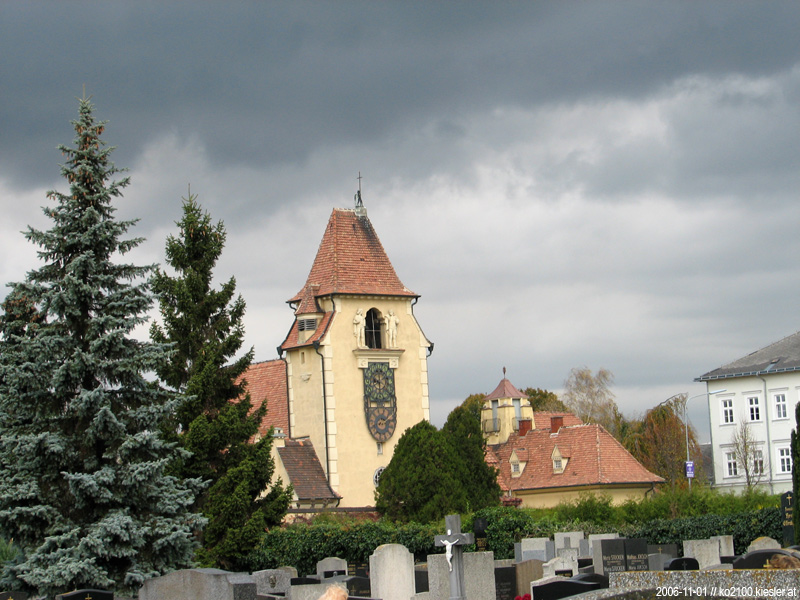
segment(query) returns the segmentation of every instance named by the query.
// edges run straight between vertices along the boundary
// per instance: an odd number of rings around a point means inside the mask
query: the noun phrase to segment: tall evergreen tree
[[[233,276],[217,290],[212,288],[213,271],[224,247],[226,232],[222,222],[215,223],[190,194],[183,204],[183,219],[178,223],[179,237],[169,236],[166,245],[167,263],[177,272],[174,277],[160,270],[156,273],[153,286],[159,300],[163,326],[155,323],[151,327],[151,338],[158,343],[173,343],[175,350],[169,362],[157,372],[167,385],[185,394],[185,400],[178,410],[168,433],[192,454],[173,468],[183,477],[202,477],[210,486],[198,500],[198,506],[209,520],[200,557],[203,563],[230,569],[241,569],[243,557],[257,545],[265,528],[280,523],[288,507],[290,495],[280,482],[272,486],[268,495],[261,497],[274,472],[274,464],[270,457],[271,437],[266,436],[253,445],[250,441],[257,433],[265,413],[263,406],[254,411],[242,377],[252,361],[253,348],[236,358],[243,344],[245,303],[241,295],[235,295],[236,282]]]
[[[500,504],[501,489],[497,481],[498,470],[485,462],[485,443],[480,422],[476,420],[468,408],[462,405],[456,407],[449,415],[440,433],[447,438],[459,458],[458,475],[467,495],[470,511]]]
[[[69,185],[69,193],[49,192],[54,205],[43,209],[53,224],[47,232],[29,228],[24,236],[38,246],[42,265],[14,287],[12,301],[5,304],[0,351],[0,527],[0,535],[13,540],[23,554],[17,563],[0,566],[5,584],[49,595],[83,587],[115,588],[118,592],[133,593],[144,579],[191,565],[195,545],[194,536],[203,519],[191,511],[198,482],[185,481],[163,472],[178,451],[162,439],[160,433],[165,417],[176,409],[178,398],[146,377],[159,368],[168,354],[164,345],[138,341],[130,336],[133,329],[144,322],[153,300],[144,279],[153,268],[113,262],[140,243],[141,239],[124,239],[133,222],[115,220],[112,200],[120,196],[129,179],[112,180],[117,172],[101,137],[105,123],[95,120],[90,100],[83,98],[75,122],[75,147],[59,146],[67,160],[60,170]]]

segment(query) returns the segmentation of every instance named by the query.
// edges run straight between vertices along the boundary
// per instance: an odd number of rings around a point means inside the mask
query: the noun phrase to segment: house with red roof
[[[650,494],[663,479],[647,470],[612,436],[601,425],[584,423],[573,414],[560,412],[534,412],[526,396],[504,377],[494,391],[485,397],[482,412],[482,427],[487,443],[486,462],[498,469],[498,482],[503,493],[505,503],[530,507],[552,507],[563,501],[572,501],[585,492],[608,494],[616,504],[631,498],[640,498]]]

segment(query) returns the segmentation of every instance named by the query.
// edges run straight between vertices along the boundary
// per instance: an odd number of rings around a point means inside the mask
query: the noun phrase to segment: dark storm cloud
[[[448,117],[498,106],[569,102],[585,96],[612,97],[648,94],[686,74],[714,74],[732,71],[751,75],[768,74],[792,65],[798,56],[797,4],[770,3],[770,11],[755,3],[525,3],[376,3],[367,2],[171,3],[32,3],[3,3],[0,22],[4,91],[0,115],[5,126],[0,159],[17,182],[24,184],[52,173],[45,158],[52,155],[54,131],[70,132],[66,125],[83,84],[96,97],[102,115],[111,121],[115,139],[124,140],[116,160],[128,165],[144,143],[170,130],[185,138],[196,132],[216,165],[243,162],[255,165],[303,162],[319,146],[378,140],[423,121],[446,122]]]

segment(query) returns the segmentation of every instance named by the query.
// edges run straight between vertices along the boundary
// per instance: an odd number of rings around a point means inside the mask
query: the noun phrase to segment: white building
[[[800,400],[800,331],[764,348],[698,377],[695,381],[706,383],[707,392],[726,391],[708,396],[714,471],[715,487],[725,490],[742,491],[746,486],[746,471],[750,474],[751,482],[755,480],[771,493],[782,493],[792,489],[790,435],[795,426],[795,408]],[[744,427],[749,429],[753,442],[747,465],[740,445],[735,443],[737,431],[740,435]]]

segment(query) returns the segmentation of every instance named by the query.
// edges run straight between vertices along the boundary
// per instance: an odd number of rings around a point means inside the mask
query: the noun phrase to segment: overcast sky
[[[572,367],[606,368],[615,373],[617,402],[632,417],[678,392],[704,393],[693,378],[800,330],[797,304],[800,297],[800,2],[715,2],[127,2],[0,2],[0,188],[1,282],[21,280],[37,263],[36,250],[19,232],[29,225],[48,228],[41,210],[48,189],[68,189],[59,175],[59,143],[71,144],[78,96],[91,95],[118,167],[128,168],[132,181],[119,205],[119,218],[141,218],[133,233],[148,238],[134,255],[136,262],[163,262],[165,237],[175,231],[188,183],[204,208],[227,225],[228,242],[217,272],[220,280],[234,274],[248,306],[246,329],[259,361],[273,358],[293,319],[285,301],[303,287],[332,207],[351,207],[361,171],[364,204],[401,281],[421,296],[414,313],[436,348],[428,361],[433,422],[440,426],[450,409],[471,393],[493,391],[506,366],[511,383],[559,391]],[[703,397],[691,401],[693,421],[708,420]]]

